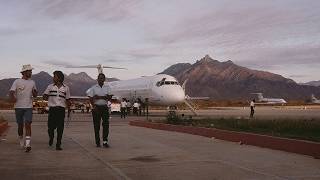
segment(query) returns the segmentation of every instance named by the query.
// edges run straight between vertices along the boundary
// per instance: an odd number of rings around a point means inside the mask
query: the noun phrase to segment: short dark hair
[[[100,73],[99,72],[98,79],[101,75],[102,76],[105,78],[106,78],[105,75],[106,74]]]
[[[58,77],[60,82],[63,83],[64,81],[64,74],[60,71],[55,71],[52,73]]]

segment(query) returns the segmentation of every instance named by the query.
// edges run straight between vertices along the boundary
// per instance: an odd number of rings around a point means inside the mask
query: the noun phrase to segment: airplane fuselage
[[[106,83],[108,87],[109,86],[111,94],[119,99],[125,98],[131,101],[137,100],[138,98],[144,102],[147,98],[149,104],[154,105],[167,105],[167,106],[179,104],[184,102],[185,98],[185,93],[182,87],[174,77],[168,75],[162,74],[158,74],[160,75],[149,76],[128,80],[115,81]]]
[[[283,104],[287,103],[284,99],[272,98],[264,98],[260,99],[257,101],[269,104]]]

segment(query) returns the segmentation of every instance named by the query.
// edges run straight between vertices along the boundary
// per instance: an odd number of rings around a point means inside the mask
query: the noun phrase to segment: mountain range
[[[280,75],[264,71],[253,70],[248,68],[237,65],[231,61],[222,62],[213,59],[207,55],[193,64],[187,63],[180,63],[172,65],[159,74],[166,74],[174,76],[181,84],[187,80],[185,90],[187,95],[199,97],[200,96],[209,97],[216,100],[247,100],[254,97],[253,93],[261,92],[265,97],[282,98],[289,100],[307,100],[313,93],[316,97],[320,97],[320,86],[313,86],[310,84],[298,84],[291,79],[286,78]],[[97,82],[82,71],[81,73],[75,74],[65,75],[65,83],[70,87],[72,96],[84,96],[87,89]],[[52,83],[52,76],[45,72],[41,72],[32,76],[32,79],[35,80],[40,95],[43,93],[48,84]],[[0,80],[0,97],[6,97],[15,78],[11,78]],[[107,81],[113,81],[120,80],[115,78],[107,78]]]
[[[304,100],[310,98],[311,93],[320,96],[320,87],[316,87],[305,85],[300,85],[291,79],[286,78],[280,75],[264,71],[260,71],[254,70],[234,64],[232,61],[221,62],[213,59],[208,55],[207,55],[193,64],[185,63],[179,63],[171,66],[158,74],[166,74],[174,76],[181,84],[185,81],[188,80],[186,84],[186,93],[190,96],[207,96],[214,99],[221,100],[230,99],[243,100],[255,97],[252,93],[262,92],[265,97],[282,98],[289,100]]]

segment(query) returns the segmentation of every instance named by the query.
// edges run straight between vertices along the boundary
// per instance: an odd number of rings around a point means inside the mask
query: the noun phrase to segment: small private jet
[[[257,101],[258,102],[254,104],[268,104],[272,105],[275,104],[279,104],[283,105],[287,103],[284,99],[280,98],[267,98],[263,97],[263,94],[261,93],[253,93],[251,94],[256,94],[258,98]]]
[[[315,97],[313,93],[311,96],[311,103],[314,104],[320,104],[320,100]]]

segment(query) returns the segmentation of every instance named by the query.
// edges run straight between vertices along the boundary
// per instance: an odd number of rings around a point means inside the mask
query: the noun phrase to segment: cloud
[[[288,77],[293,78],[305,78],[310,76],[308,75],[291,75]]]
[[[179,46],[176,50],[187,49],[210,49],[221,56],[230,58],[234,61],[238,61],[244,64],[258,64],[265,67],[270,67],[274,65],[295,64],[319,64],[320,30],[320,12],[316,9],[320,8],[320,1],[309,1],[305,4],[300,1],[240,1],[224,1],[226,2],[213,6],[209,6],[197,12],[193,12],[176,22],[172,27],[160,29],[154,29],[155,33],[150,33],[147,40],[153,43],[164,46],[170,46],[174,45]],[[214,57],[219,59],[221,57]]]
[[[32,8],[37,12],[41,14],[49,17],[53,19],[58,19],[73,16],[79,16],[84,17],[89,19],[93,19],[101,21],[119,21],[123,19],[130,18],[132,15],[133,11],[140,1],[138,0],[89,0],[91,1],[85,0],[54,0],[56,1],[48,0],[44,0],[42,1],[33,1]]]
[[[277,68],[280,66],[301,65],[308,66],[313,66],[317,65],[320,66],[320,47],[298,47],[294,48],[282,48],[280,49],[274,48],[266,50],[257,50],[254,52],[249,52],[245,55],[248,57],[241,57],[246,59],[241,59],[236,62],[238,62],[243,65],[260,68],[271,69]]]
[[[67,61],[59,60],[55,59],[52,59],[48,60],[43,60],[42,63],[49,65],[63,67],[72,66],[76,65],[74,63],[70,63]]]

